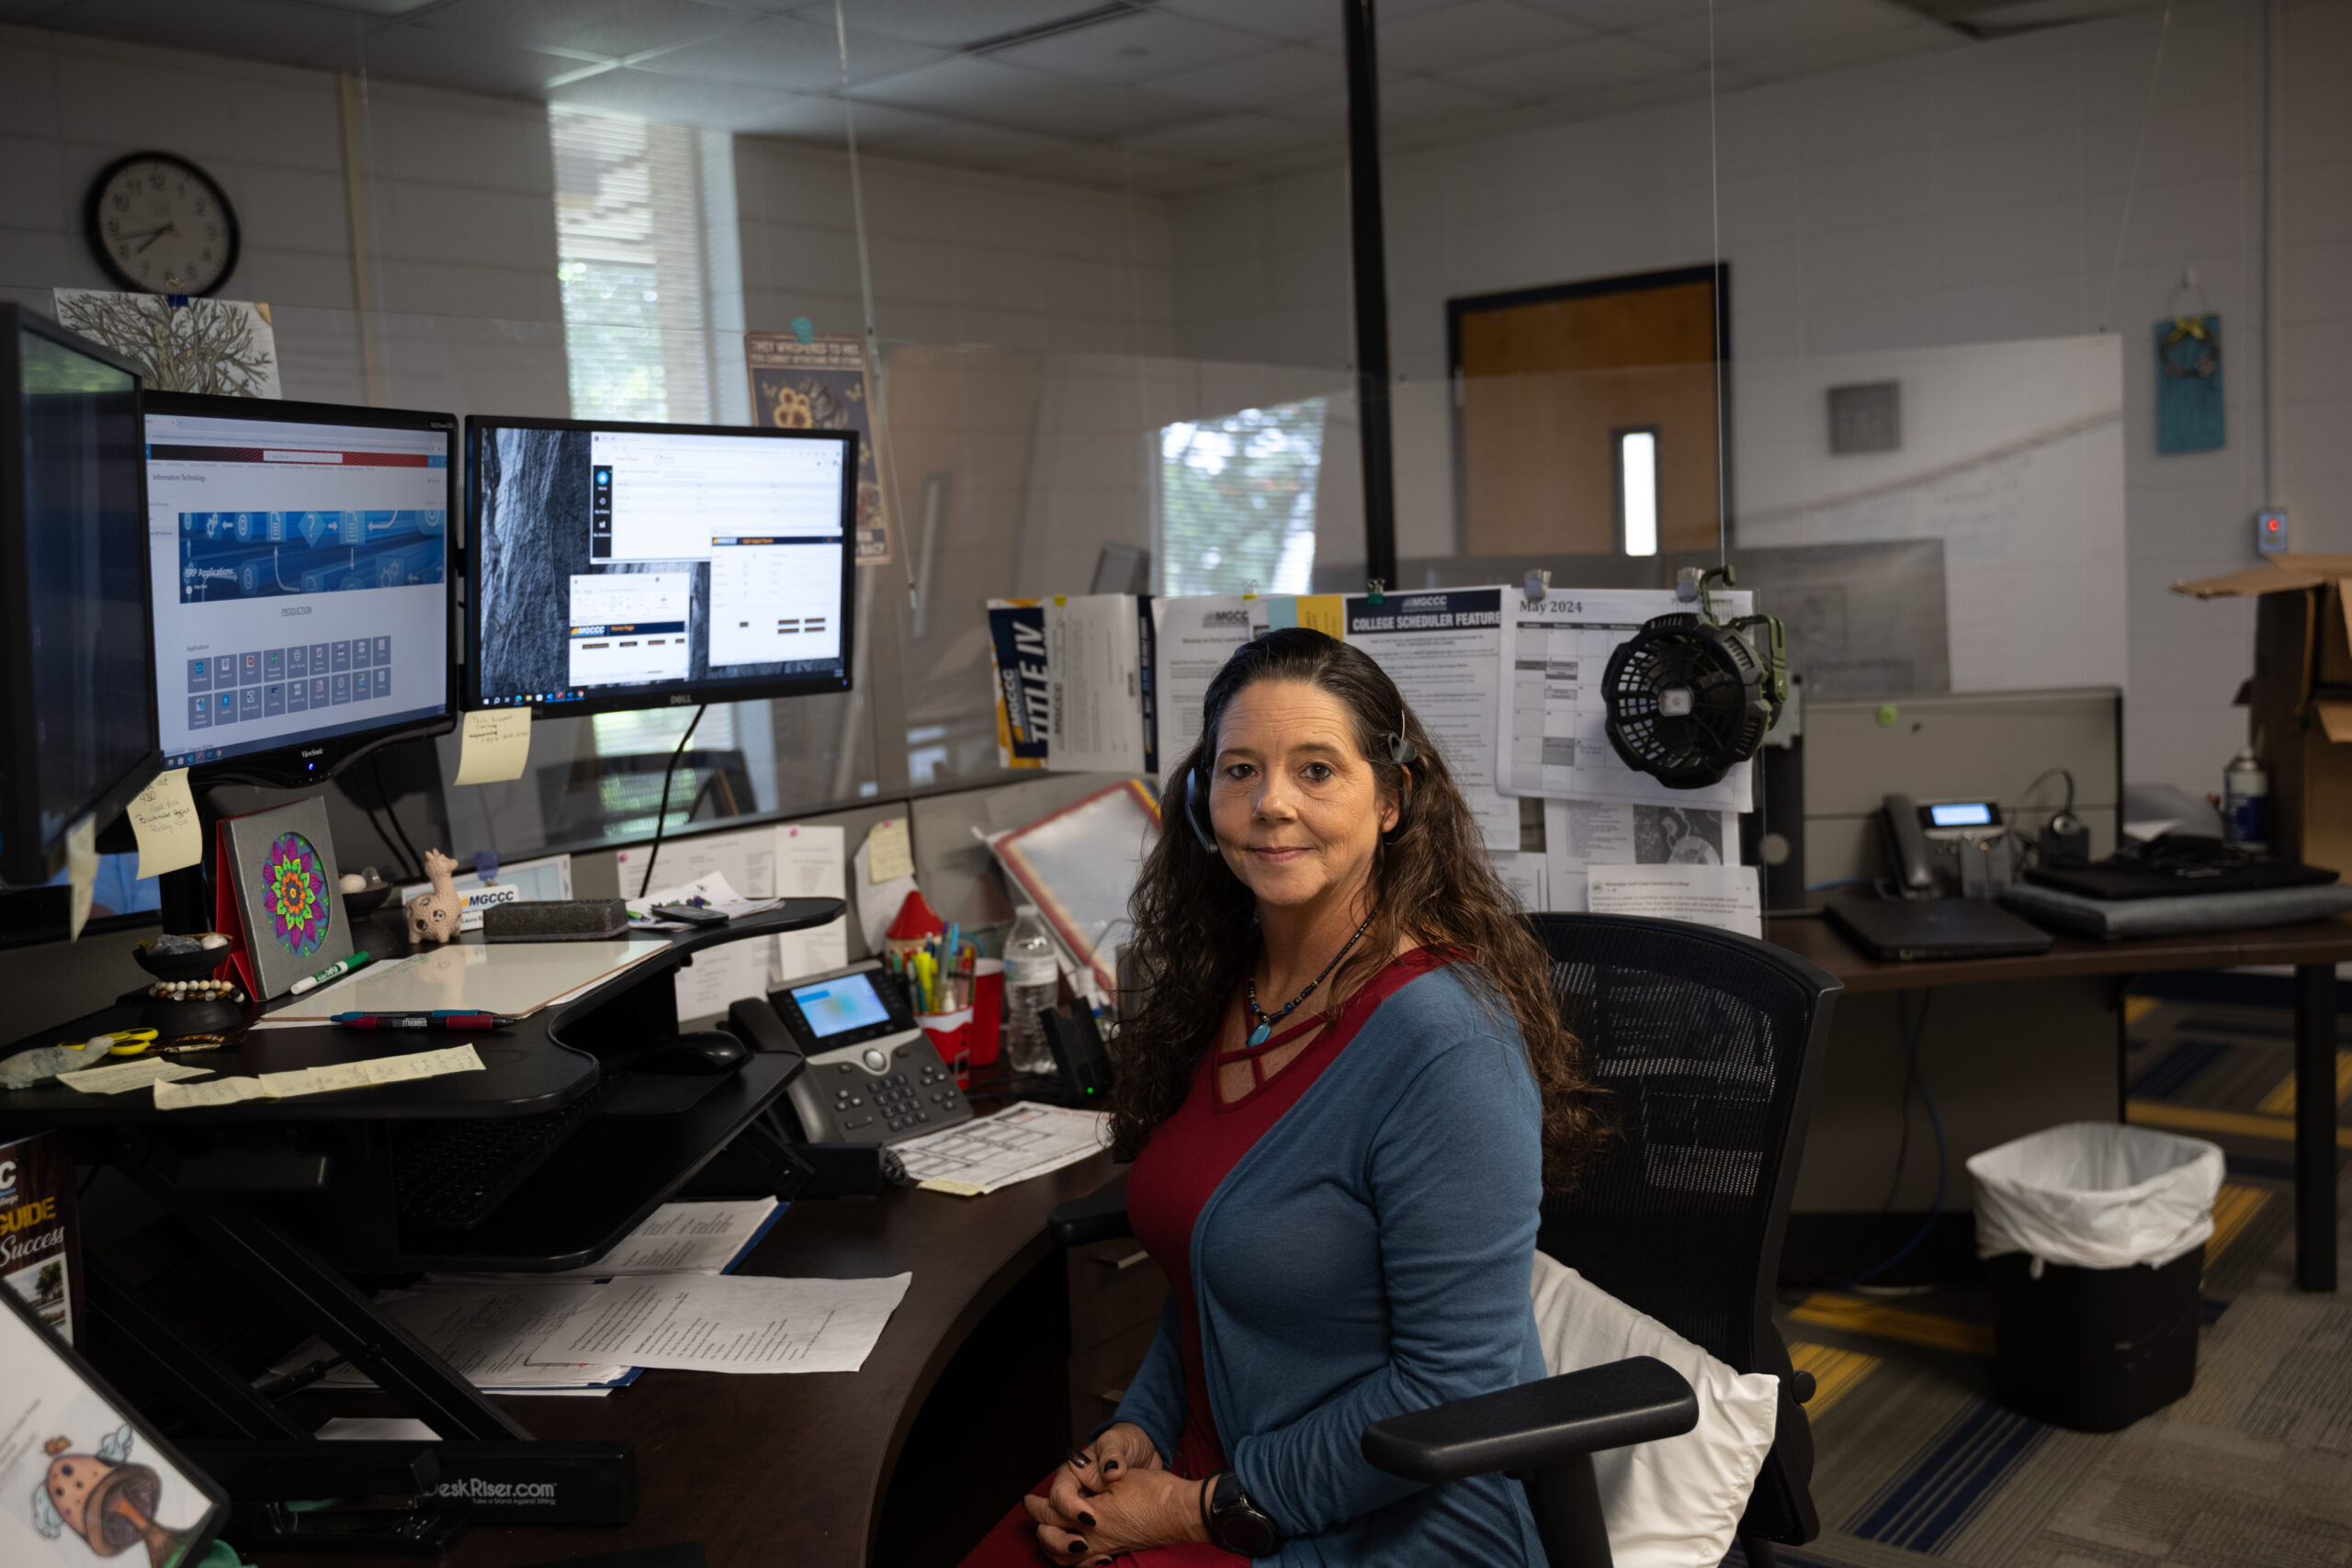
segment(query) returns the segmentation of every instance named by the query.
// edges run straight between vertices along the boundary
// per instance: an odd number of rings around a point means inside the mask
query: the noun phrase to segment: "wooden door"
[[[1717,345],[1728,343],[1724,317],[1727,268],[1701,267],[1448,301],[1450,337],[1457,389],[1460,499],[1464,553],[1476,556],[1608,554],[1618,548],[1614,432],[1653,427],[1658,434],[1659,550],[1715,548],[1719,533]]]

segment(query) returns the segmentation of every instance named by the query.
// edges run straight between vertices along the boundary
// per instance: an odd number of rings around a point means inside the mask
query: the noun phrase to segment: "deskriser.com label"
[[[536,1475],[516,1476],[513,1471],[462,1473],[463,1461],[443,1455],[441,1478],[423,1495],[439,1501],[461,1506],[468,1518],[476,1523],[526,1523],[618,1524],[628,1522],[635,1513],[634,1487],[609,1474],[568,1475],[548,1480],[544,1468]]]

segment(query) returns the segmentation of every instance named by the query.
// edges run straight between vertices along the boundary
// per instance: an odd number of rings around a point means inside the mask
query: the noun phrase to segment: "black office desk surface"
[[[839,917],[844,907],[837,898],[799,898],[771,911],[706,931],[673,934],[670,950],[616,973],[571,1001],[530,1014],[508,1030],[496,1032],[364,1032],[329,1025],[248,1031],[220,1049],[173,1058],[228,1077],[407,1055],[459,1043],[472,1043],[487,1070],[277,1100],[250,1100],[224,1106],[159,1111],[145,1090],[106,1095],[85,1093],[51,1082],[0,1093],[0,1135],[53,1128],[159,1122],[173,1125],[519,1116],[555,1110],[587,1092],[599,1077],[596,1058],[566,1032],[583,1028],[617,999],[690,962],[694,953],[722,943],[808,929]],[[90,1015],[0,1048],[0,1055],[140,1025],[144,997],[136,993]],[[379,959],[408,956],[406,939],[381,923],[366,931]],[[662,987],[662,1004],[639,1021],[656,1028],[662,1013],[674,1031],[674,1007]],[[462,945],[481,943],[479,932],[456,939]]]

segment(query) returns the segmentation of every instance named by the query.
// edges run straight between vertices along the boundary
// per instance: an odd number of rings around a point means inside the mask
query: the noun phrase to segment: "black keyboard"
[[[401,1143],[394,1156],[394,1187],[397,1214],[406,1223],[426,1229],[469,1231],[480,1225],[595,1111],[605,1092],[605,1079],[580,1098],[554,1111],[519,1118],[478,1118],[421,1123]]]

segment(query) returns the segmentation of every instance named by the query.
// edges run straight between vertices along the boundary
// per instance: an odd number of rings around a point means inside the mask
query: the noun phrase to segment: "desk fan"
[[[1702,571],[1687,568],[1677,589],[1680,598],[1698,600],[1699,613],[1679,612],[1654,617],[1611,653],[1603,679],[1607,735],[1625,764],[1678,789],[1700,788],[1721,781],[1733,766],[1753,757],[1788,697],[1784,627],[1778,618],[1758,614],[1724,621],[1716,615],[1708,585],[1713,579],[1736,586],[1734,569],[1729,564]],[[1746,631],[1764,627],[1767,652],[1760,660]]]

